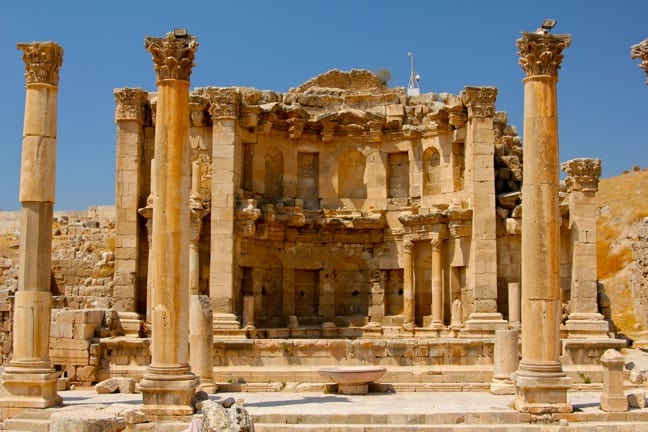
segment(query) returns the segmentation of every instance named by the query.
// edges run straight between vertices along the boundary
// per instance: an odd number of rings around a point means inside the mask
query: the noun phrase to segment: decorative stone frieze
[[[145,37],[145,48],[151,53],[155,71],[157,76],[157,80],[173,79],[180,80],[189,81],[192,69],[194,65],[194,58],[198,45],[196,37],[191,35],[177,36],[172,32],[168,32],[165,38],[149,37]]]
[[[639,67],[643,69],[647,76],[647,80],[646,82],[648,85],[648,38],[640,43],[636,44],[631,47],[631,59],[637,59],[641,60]]]
[[[554,35],[550,34],[522,32],[522,36],[516,43],[519,50],[518,55],[520,56],[519,63],[527,76],[544,75],[548,75],[556,77],[563,58],[562,51],[570,45],[571,41],[571,35]]]
[[[17,48],[23,51],[23,60],[25,64],[25,75],[26,84],[48,84],[54,86],[58,86],[59,80],[59,73],[63,57],[63,48],[54,42],[34,42],[32,43],[21,43],[17,44]]]
[[[480,87],[476,87],[466,86],[461,93],[461,97],[462,101],[468,110],[468,117],[493,117],[495,114],[495,104],[497,93],[497,88],[492,86]]]
[[[148,102],[148,96],[147,92],[140,88],[119,88],[114,90],[114,95],[116,104],[115,117],[115,121],[128,120],[133,120],[144,124],[149,111]]]
[[[294,117],[288,119],[288,134],[291,139],[299,139],[302,135],[304,129],[305,123],[304,119]]]
[[[598,190],[598,185],[601,174],[601,160],[593,158],[579,158],[561,163],[561,168],[567,175],[565,181],[569,190],[573,191],[594,192]]]

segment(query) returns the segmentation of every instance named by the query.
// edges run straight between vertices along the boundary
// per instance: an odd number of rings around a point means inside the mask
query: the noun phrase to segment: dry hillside
[[[597,223],[598,235],[597,251],[598,267],[598,277],[605,293],[610,300],[611,316],[617,331],[632,338],[636,332],[646,330],[637,325],[631,288],[632,254],[632,243],[643,218],[648,216],[648,169],[626,172],[619,176],[600,180],[598,198],[599,215]]]

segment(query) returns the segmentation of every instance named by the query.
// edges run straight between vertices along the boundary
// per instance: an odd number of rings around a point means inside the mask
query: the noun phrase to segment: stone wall
[[[633,257],[633,271],[631,283],[636,313],[638,319],[644,327],[648,327],[648,218],[644,218],[643,223],[637,233],[636,240],[632,243]]]

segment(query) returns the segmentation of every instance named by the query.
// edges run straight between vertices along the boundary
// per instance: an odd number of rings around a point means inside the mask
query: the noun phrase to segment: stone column
[[[235,88],[207,88],[202,91],[211,104],[209,109],[213,124],[212,139],[212,163],[211,218],[210,290],[213,312],[213,328],[215,333],[227,336],[236,336],[245,337],[246,331],[242,329],[234,310],[234,289],[235,285],[234,256],[236,193],[237,153],[240,142],[238,130],[238,120],[240,95]]]
[[[443,302],[442,279],[442,244],[443,240],[437,234],[431,241],[432,252],[431,257],[431,292],[432,296],[431,313],[431,327],[434,328],[439,329],[443,327]]]
[[[155,261],[153,257],[152,241],[153,227],[152,219],[153,215],[152,200],[151,196],[147,206],[139,209],[138,212],[142,217],[146,219],[145,227],[147,235],[148,249],[147,272],[147,294],[146,308],[145,325],[150,331],[151,317],[151,307],[153,288],[153,278],[155,272],[153,268]],[[145,334],[150,336],[146,330]]]
[[[570,412],[572,408],[567,401],[567,391],[571,385],[571,381],[562,370],[560,359],[560,339],[561,305],[559,273],[559,230],[561,223],[558,204],[558,191],[559,187],[556,94],[557,73],[563,57],[561,53],[570,43],[572,36],[525,32],[517,42],[521,65],[527,75],[524,81],[524,137],[525,153],[524,180],[522,191],[524,209],[522,217],[521,297],[522,307],[522,358],[516,376],[517,396],[514,407],[522,412],[539,413]]]
[[[153,187],[153,229],[152,244],[156,269],[161,270],[155,272],[152,308],[152,360],[140,383],[144,405],[143,409],[150,415],[191,415],[194,411],[193,400],[198,378],[192,373],[188,360],[189,308],[189,240],[190,218],[189,197],[190,163],[189,126],[189,81],[197,42],[193,36],[168,33],[165,38],[146,37],[145,48],[151,52],[157,76],[157,103],[155,137],[156,183]]]
[[[19,199],[21,203],[21,226],[18,289],[15,295],[13,331],[13,358],[4,370],[0,392],[0,407],[13,408],[44,408],[60,404],[61,400],[56,391],[57,375],[50,363],[49,354],[50,321],[52,298],[50,290],[51,272],[52,219],[55,194],[55,179],[58,81],[63,54],[63,48],[53,42],[18,44],[18,49],[22,50],[25,66],[26,92]]]
[[[569,220],[572,242],[572,258],[569,308],[569,315],[565,324],[570,338],[608,338],[609,326],[602,314],[598,313],[598,286],[596,241],[597,237],[596,224],[597,215],[596,194],[599,178],[601,174],[601,161],[597,159],[587,159],[583,158],[567,161],[560,166],[567,175],[566,181],[568,188]]]
[[[212,309],[210,300],[208,296],[200,294],[200,238],[203,220],[209,210],[204,206],[200,190],[200,166],[195,161],[192,165],[192,190],[190,202],[190,215],[191,225],[189,251],[189,285],[190,295],[189,318],[189,357],[192,370],[200,379],[199,388],[208,393],[215,393],[216,387],[213,378],[213,348]]]
[[[141,164],[144,142],[144,126],[149,116],[147,92],[139,88],[121,88],[114,91],[116,104],[115,119],[117,128],[116,161],[115,263],[114,286],[113,290],[114,308],[118,311],[121,324],[128,336],[140,337],[141,318],[137,312],[138,263],[140,244],[140,225],[138,219],[138,208],[141,204],[140,194],[142,189]]]
[[[519,357],[519,331],[515,330],[497,330],[495,333],[493,376],[493,380],[490,387],[490,393],[500,395],[509,394],[516,394],[516,390],[515,385],[511,379],[511,375],[515,372],[518,367]]]
[[[521,326],[521,316],[520,283],[512,282],[508,284],[508,293],[509,327],[511,329],[519,330]]]
[[[633,45],[631,48],[631,59],[637,59],[641,60],[639,67],[643,69],[647,76],[646,82],[648,85],[648,38],[638,44]]]
[[[468,134],[466,138],[466,147],[468,151],[466,163],[466,181],[470,190],[470,197],[473,214],[469,263],[467,271],[468,286],[472,288],[474,304],[473,309],[466,322],[465,334],[469,336],[492,336],[495,329],[506,329],[507,325],[502,316],[497,310],[497,251],[496,232],[494,159],[495,143],[495,135],[493,121],[497,91],[496,87],[465,87],[461,94],[461,98],[468,111]]]
[[[404,269],[403,282],[403,316],[404,320],[403,327],[408,330],[412,330],[414,327],[415,296],[413,275],[414,271],[413,264],[413,243],[408,240],[403,243],[403,265]]]

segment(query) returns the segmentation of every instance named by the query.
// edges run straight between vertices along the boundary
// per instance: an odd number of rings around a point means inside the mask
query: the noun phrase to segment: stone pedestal
[[[27,85],[23,137],[20,189],[20,201],[22,206],[18,290],[15,296],[13,330],[13,358],[4,370],[0,391],[0,407],[11,409],[20,408],[46,408],[62,403],[56,388],[58,375],[51,366],[48,347],[49,343],[52,296],[50,291],[51,268],[52,218],[53,217],[57,119],[57,102],[59,71],[62,63],[63,49],[54,42],[17,44],[22,51],[26,70],[25,76]]]
[[[609,412],[623,412],[628,410],[628,406],[627,399],[624,393],[623,386],[623,368],[625,363],[624,358],[618,351],[610,349],[605,352],[601,358],[601,363],[603,367],[603,391],[601,395],[601,410]]]
[[[194,411],[193,399],[199,379],[192,372],[188,362],[189,346],[189,241],[190,219],[189,196],[190,182],[189,109],[189,79],[197,44],[194,36],[177,36],[169,32],[165,38],[146,38],[145,46],[152,54],[158,83],[155,141],[155,157],[158,168],[153,189],[153,224],[152,247],[154,252],[155,268],[161,270],[154,273],[152,312],[152,359],[140,383],[144,404],[143,408],[149,415],[191,415]]]
[[[561,224],[558,203],[558,149],[556,95],[557,70],[562,59],[562,50],[568,46],[571,40],[570,35],[554,35],[542,33],[523,33],[517,44],[520,56],[520,63],[527,74],[524,83],[525,107],[524,111],[525,175],[522,191],[524,210],[522,217],[522,358],[515,379],[518,391],[514,406],[518,411],[539,414],[572,411],[571,407],[567,401],[567,391],[571,385],[571,381],[562,370],[560,360],[560,326],[561,318],[559,229]]]
[[[511,379],[511,374],[515,372],[518,366],[519,360],[519,351],[518,347],[519,341],[519,332],[516,330],[497,330],[495,333],[494,356],[494,371],[493,380],[491,384],[490,393],[499,395],[510,394],[516,394],[516,389],[515,384]]]

